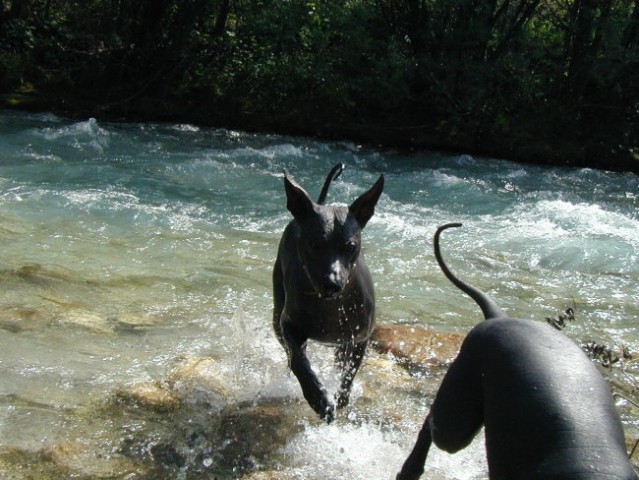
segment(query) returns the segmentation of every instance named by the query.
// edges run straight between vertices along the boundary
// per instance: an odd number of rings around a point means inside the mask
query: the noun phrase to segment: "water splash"
[[[282,452],[290,462],[292,466],[304,472],[304,478],[312,479],[337,478],[351,478],[355,480],[366,480],[374,478],[391,480],[395,477],[413,445],[396,433],[387,431],[378,425],[365,424],[351,425],[308,426],[289,443]],[[446,480],[485,480],[487,470],[483,448],[483,435],[479,435],[467,449],[455,455],[449,455],[433,446],[427,460],[425,478]]]

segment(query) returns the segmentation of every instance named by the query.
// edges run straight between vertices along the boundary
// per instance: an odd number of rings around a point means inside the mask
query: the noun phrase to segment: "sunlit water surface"
[[[162,379],[181,357],[216,357],[231,380],[233,397],[240,403],[259,397],[301,399],[298,385],[287,371],[285,357],[271,330],[271,271],[280,234],[291,217],[286,208],[282,172],[285,167],[315,198],[330,167],[339,161],[347,165],[343,175],[330,189],[329,202],[349,203],[384,174],[387,182],[375,215],[364,230],[364,250],[376,284],[379,323],[422,323],[443,331],[466,332],[481,319],[479,309],[446,281],[433,260],[432,237],[437,225],[460,220],[465,226],[442,236],[444,254],[455,271],[492,295],[513,316],[542,320],[575,305],[578,318],[565,331],[579,343],[592,340],[638,352],[639,190],[635,175],[586,170],[535,167],[462,155],[384,152],[345,142],[329,142],[201,128],[189,125],[125,124],[67,120],[55,116],[0,112],[0,443],[33,449],[90,433],[112,448],[119,446],[118,430],[108,433],[110,424],[86,422],[87,412],[125,384]],[[393,478],[414,440],[428,404],[417,397],[409,402],[418,411],[400,426],[380,418],[367,418],[364,406],[326,427],[307,408],[303,429],[273,455],[270,468],[298,472],[301,478]],[[486,469],[481,437],[467,451],[451,456],[433,449],[428,461],[432,478],[486,479]],[[391,411],[397,398],[381,391],[377,401]],[[624,416],[625,426],[636,433],[637,418]]]

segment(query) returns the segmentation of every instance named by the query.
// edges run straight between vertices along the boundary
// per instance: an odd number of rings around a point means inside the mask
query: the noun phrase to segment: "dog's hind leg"
[[[286,344],[283,340],[282,336],[281,317],[285,302],[286,295],[283,283],[283,274],[279,255],[272,273],[273,281],[273,328],[277,338],[282,345],[286,348]]]
[[[342,368],[342,374],[340,388],[336,395],[336,400],[337,408],[342,408],[348,405],[351,388],[356,374],[362,362],[365,351],[367,345],[367,341],[363,341],[358,343],[349,342],[341,345],[336,348],[335,353],[336,364]]]
[[[466,352],[473,349],[464,343],[457,359],[452,363],[441,384],[429,414],[426,418],[411,453],[404,463],[400,472],[395,480],[417,480],[424,471],[424,464],[432,441],[440,448],[451,454],[467,446],[473,439],[483,424],[483,406],[482,377],[475,367],[479,362],[478,358]]]
[[[430,423],[430,413],[426,418],[422,428],[419,433],[417,440],[411,452],[405,461],[400,472],[396,477],[396,480],[416,480],[423,474],[425,462],[432,442],[432,439]]]
[[[432,441],[440,448],[449,453],[453,453],[467,446],[477,434],[483,424],[483,406],[482,376],[476,367],[479,362],[478,357],[472,354],[473,348],[469,344],[467,337],[456,360],[452,363],[441,384],[429,413],[425,420],[414,447],[396,478],[400,480],[411,480],[418,479],[424,471],[424,464]]]
[[[472,336],[468,336],[462,345],[460,353],[451,365],[442,381],[430,411],[430,423],[433,440],[438,447],[451,454],[464,448],[471,442],[483,425],[484,419],[484,409],[483,376],[479,367],[481,360],[476,348]]]

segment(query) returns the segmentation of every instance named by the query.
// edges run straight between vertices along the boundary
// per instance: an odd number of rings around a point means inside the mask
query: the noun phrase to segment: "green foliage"
[[[374,7],[364,2],[320,2],[294,0],[263,8],[256,2],[237,3],[238,26],[224,63],[227,68],[222,88],[225,93],[244,100],[246,109],[251,112],[259,111],[270,115],[279,113],[291,118],[299,118],[305,121],[344,122],[379,116],[382,111],[397,108],[397,99],[406,98],[408,75],[408,62],[394,39],[379,35],[381,20]]]
[[[632,158],[638,142],[639,80],[639,0],[184,0],[88,0],[15,0],[0,2],[0,85],[6,93],[29,81],[41,91],[56,92],[61,100],[105,113],[168,117],[188,114],[202,121],[280,129],[293,132],[338,134],[344,131],[377,140],[380,130],[389,142],[474,150],[541,161],[556,161],[565,154],[574,164],[598,157],[611,161]]]

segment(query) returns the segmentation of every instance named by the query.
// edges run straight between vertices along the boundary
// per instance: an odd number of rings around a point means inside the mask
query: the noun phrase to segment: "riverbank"
[[[384,148],[469,154],[535,164],[639,172],[639,6],[621,2],[597,2],[583,6],[579,0],[557,3],[519,1],[476,6],[472,1],[448,2],[381,1],[323,2],[312,0],[274,0],[267,11],[254,1],[185,2],[170,0],[160,8],[154,3],[96,1],[83,4],[46,2],[30,9],[24,0],[0,6],[0,92],[6,96],[0,105],[59,113],[75,119],[88,119],[183,123],[333,140],[338,139]]]

